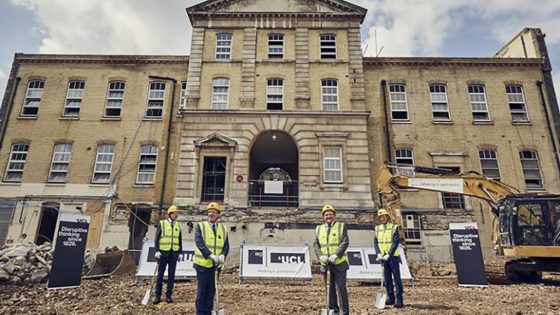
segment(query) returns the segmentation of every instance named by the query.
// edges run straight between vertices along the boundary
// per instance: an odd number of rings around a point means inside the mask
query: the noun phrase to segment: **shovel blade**
[[[149,289],[148,289],[145,294],[142,300],[142,304],[144,305],[148,305],[150,301],[151,294],[151,290]]]
[[[223,309],[219,309],[221,310],[216,310],[212,311],[212,315],[225,315],[225,313]]]
[[[335,315],[335,311],[331,309],[322,309],[320,314],[323,315]]]
[[[376,294],[375,307],[379,309],[383,309],[385,308],[386,298],[386,294],[384,293],[378,293]]]

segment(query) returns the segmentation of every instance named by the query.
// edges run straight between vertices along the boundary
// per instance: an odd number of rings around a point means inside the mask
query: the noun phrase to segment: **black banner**
[[[249,264],[253,264],[262,265],[263,263],[263,259],[264,253],[263,255],[263,250],[249,250],[248,263]]]
[[[62,214],[60,218],[59,227],[57,234],[56,245],[53,258],[53,262],[48,283],[48,289],[57,289],[79,287],[81,282],[81,277],[83,266],[85,249],[86,245],[89,226],[89,216]]]
[[[357,251],[347,251],[348,258],[348,262],[350,266],[361,266],[363,265],[361,252]]]
[[[292,263],[296,264],[305,263],[305,254],[295,253],[271,253],[271,257],[270,262],[273,263]]]
[[[476,223],[450,223],[450,234],[454,259],[456,267],[459,286],[488,286],[484,268],[484,264],[481,247],[480,240]]]

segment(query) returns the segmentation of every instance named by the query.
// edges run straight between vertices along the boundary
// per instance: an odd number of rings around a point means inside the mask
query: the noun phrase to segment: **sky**
[[[203,1],[197,0],[0,0],[0,90],[3,94],[15,52],[38,53],[140,54],[189,55],[191,27],[184,8]],[[368,9],[368,14],[362,26],[362,42],[366,57],[375,55],[375,37],[382,57],[407,56],[467,57],[491,57],[506,43],[525,27],[540,27],[546,34],[546,40],[553,68],[556,90],[560,91],[560,0],[527,1],[523,0],[352,0],[353,3]]]

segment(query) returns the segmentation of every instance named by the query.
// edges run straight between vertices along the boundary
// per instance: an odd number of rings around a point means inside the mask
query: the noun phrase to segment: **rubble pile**
[[[35,244],[31,243],[7,245],[0,249],[0,284],[11,284],[18,285],[47,282],[48,277],[51,269],[54,251],[52,244],[47,242],[39,246]],[[93,265],[95,258],[89,251],[86,251],[84,265],[84,272],[87,272]]]

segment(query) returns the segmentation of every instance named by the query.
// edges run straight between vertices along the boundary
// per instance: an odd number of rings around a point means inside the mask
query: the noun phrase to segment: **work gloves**
[[[212,254],[208,257],[214,262],[214,265],[219,265],[220,263],[220,258],[216,255]]]
[[[379,252],[377,255],[377,261],[382,261],[383,258],[383,254],[382,256]]]
[[[336,260],[339,257],[335,254],[334,254],[330,255],[330,256],[328,260],[329,263],[334,264]]]
[[[154,253],[155,258],[159,260],[160,259],[162,255],[160,251],[156,251],[155,255]]]
[[[181,252],[178,256],[178,260],[181,261],[182,261],[184,256]]]
[[[319,259],[322,265],[326,265],[329,259],[329,257],[327,256],[320,256]]]
[[[389,255],[385,255],[382,257],[383,261],[388,261],[390,257]]]
[[[224,264],[225,260],[225,256],[224,255],[220,255],[218,256],[219,262],[220,265]]]

